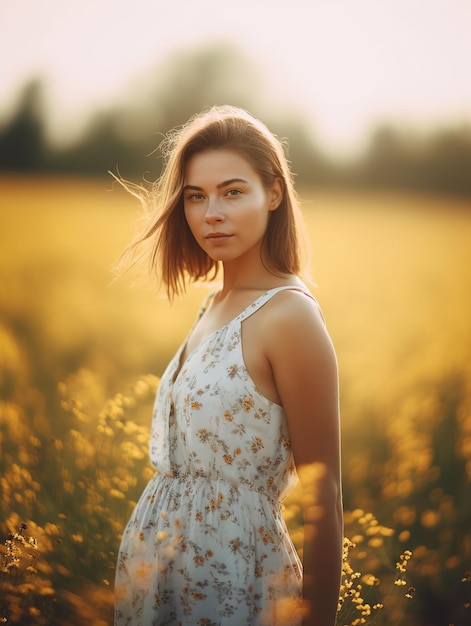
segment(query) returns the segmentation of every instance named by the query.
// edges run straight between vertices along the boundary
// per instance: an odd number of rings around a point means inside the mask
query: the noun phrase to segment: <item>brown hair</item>
[[[118,264],[118,271],[132,266],[141,261],[145,261],[151,271],[155,271],[165,286],[170,299],[185,291],[186,283],[203,279],[214,278],[218,269],[218,263],[212,259],[199,247],[188,226],[184,215],[182,194],[186,167],[190,158],[196,154],[209,149],[227,149],[236,151],[248,160],[268,189],[272,186],[277,177],[282,181],[283,197],[278,209],[272,212],[264,239],[265,256],[271,265],[270,270],[275,272],[297,274],[302,271],[304,251],[299,202],[294,186],[291,172],[281,142],[264,124],[242,109],[230,106],[215,106],[191,118],[185,125],[170,132],[160,146],[164,159],[164,169],[162,175],[149,191],[131,186],[129,190],[140,198],[147,210],[147,219],[143,229],[125,249]]]

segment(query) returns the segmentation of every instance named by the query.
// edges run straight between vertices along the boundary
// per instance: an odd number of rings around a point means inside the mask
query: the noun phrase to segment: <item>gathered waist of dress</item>
[[[258,489],[251,485],[243,482],[235,482],[219,475],[210,475],[202,472],[176,471],[161,472],[157,470],[152,480],[156,479],[167,480],[172,483],[177,482],[183,487],[194,489],[199,483],[201,486],[208,485],[212,487],[216,486],[218,491],[221,485],[225,491],[229,491],[240,495],[240,492],[248,492],[255,496],[260,496],[264,498],[277,508],[281,506],[281,500],[274,494]]]

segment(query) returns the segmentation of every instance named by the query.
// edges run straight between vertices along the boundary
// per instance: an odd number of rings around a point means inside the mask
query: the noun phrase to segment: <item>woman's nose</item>
[[[208,200],[207,208],[205,216],[206,221],[209,223],[219,222],[224,220],[223,212],[222,211],[221,204],[217,198],[211,198],[211,196]]]

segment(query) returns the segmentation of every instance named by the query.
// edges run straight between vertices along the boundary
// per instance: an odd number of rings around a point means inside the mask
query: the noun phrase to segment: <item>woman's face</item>
[[[270,213],[278,208],[282,197],[281,182],[277,179],[269,190],[264,186],[259,175],[249,162],[239,152],[223,149],[214,149],[195,154],[188,162],[185,174],[183,196],[185,216],[190,229],[200,247],[215,261],[230,262],[249,258],[254,254],[259,261],[261,247],[267,226]]]

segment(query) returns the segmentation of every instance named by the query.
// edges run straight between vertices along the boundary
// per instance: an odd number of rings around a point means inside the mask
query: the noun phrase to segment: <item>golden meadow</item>
[[[208,288],[192,287],[187,299],[170,304],[146,286],[131,287],[129,277],[112,284],[111,266],[134,230],[137,202],[105,180],[2,178],[0,184],[0,622],[30,625],[111,625],[114,563],[122,528],[151,471],[146,455],[153,398],[160,373],[187,331]],[[312,249],[315,293],[322,306],[337,350],[340,368],[343,429],[343,461],[346,526],[345,558],[338,624],[426,625],[470,624],[471,562],[471,203],[460,199],[381,192],[358,193],[301,190]],[[302,551],[302,520],[297,493],[286,504],[285,515],[296,545]]]

